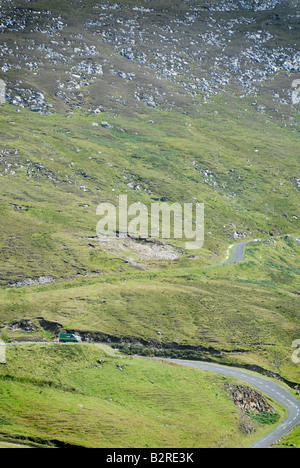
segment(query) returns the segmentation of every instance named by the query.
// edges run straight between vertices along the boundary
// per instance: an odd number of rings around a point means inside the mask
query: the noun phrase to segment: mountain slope
[[[297,311],[299,243],[299,103],[293,84],[299,77],[299,8],[294,1],[144,1],[139,2],[53,1],[3,1],[0,13],[0,78],[6,83],[6,103],[0,108],[1,236],[0,246],[1,324],[8,326],[3,331],[13,337],[10,324],[24,318],[32,320],[38,328],[41,318],[68,328],[130,337],[134,340],[159,341],[231,353],[243,349],[234,359],[260,364],[277,372],[297,379],[298,369],[290,360],[292,341],[300,335]],[[102,202],[118,203],[118,196],[124,194],[130,202],[150,203],[161,201],[205,204],[205,240],[203,248],[197,251],[186,250],[183,240],[142,239],[103,244],[97,238],[97,206]],[[293,234],[277,242],[250,249],[248,262],[228,268],[204,269],[208,265],[224,261],[229,244],[240,240],[261,239]]]

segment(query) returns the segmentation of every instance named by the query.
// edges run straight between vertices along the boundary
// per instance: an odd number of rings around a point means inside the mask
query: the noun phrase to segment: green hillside
[[[259,424],[242,414],[226,394],[224,378],[220,375],[212,375],[178,366],[138,358],[109,355],[96,345],[88,346],[84,344],[77,346],[67,344],[46,346],[10,347],[8,354],[9,362],[6,371],[0,371],[2,403],[0,413],[0,437],[5,445],[18,440],[20,444],[40,448],[109,448],[170,447],[194,448],[200,446],[208,448],[243,447],[273,427]],[[281,419],[285,414],[284,410],[272,402]]]

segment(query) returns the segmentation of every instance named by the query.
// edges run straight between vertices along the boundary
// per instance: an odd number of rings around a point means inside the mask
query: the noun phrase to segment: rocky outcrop
[[[22,88],[15,87],[15,88],[8,90],[6,97],[8,102],[13,105],[23,108],[26,106],[28,106],[32,112],[39,112],[45,114],[50,113],[53,107],[52,105],[47,103],[44,94],[38,91],[39,90]]]
[[[4,326],[4,329],[9,329],[13,331],[23,331],[29,333],[30,333],[36,330],[36,327],[30,319],[21,319],[21,320],[14,322],[8,324]]]
[[[40,276],[39,278],[35,279],[29,278],[25,278],[25,279],[21,281],[17,281],[16,283],[11,283],[7,286],[12,287],[20,287],[24,286],[41,285],[54,282],[56,280],[50,276]]]
[[[265,397],[261,393],[254,389],[246,386],[240,385],[235,385],[227,384],[226,388],[227,394],[233,401],[236,406],[237,406],[245,412],[265,413],[266,412],[273,414],[275,414],[275,409],[270,405]]]

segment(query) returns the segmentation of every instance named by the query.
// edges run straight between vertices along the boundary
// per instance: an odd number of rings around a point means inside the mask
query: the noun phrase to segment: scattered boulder
[[[101,122],[101,126],[104,128],[108,129],[112,129],[113,127],[112,125],[106,122]]]
[[[238,427],[240,432],[246,435],[251,433],[256,432],[256,430],[253,426],[251,422],[251,419],[248,417],[243,413],[242,413],[239,418],[239,420]]]

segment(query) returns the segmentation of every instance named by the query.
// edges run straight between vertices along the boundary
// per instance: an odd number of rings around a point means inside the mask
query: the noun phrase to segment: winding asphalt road
[[[169,360],[169,361],[183,365],[189,366],[209,371],[220,373],[237,378],[251,384],[284,406],[288,412],[287,418],[268,434],[253,444],[250,448],[269,448],[279,439],[288,432],[292,430],[297,424],[300,424],[300,401],[291,395],[291,393],[279,384],[270,380],[247,372],[239,369],[220,365],[202,362],[198,362],[178,360]],[[250,243],[258,241],[256,240],[242,242],[234,245],[231,259],[219,265],[224,265],[242,262],[245,254],[246,246]]]
[[[268,379],[237,368],[202,362],[171,359],[162,359],[167,361],[208,371],[219,373],[223,375],[230,376],[244,381],[252,385],[267,395],[281,404],[287,409],[288,415],[284,421],[279,424],[276,428],[253,444],[250,448],[269,448],[285,434],[290,431],[298,424],[300,424],[300,401],[293,396],[288,390],[278,383]]]
[[[253,239],[255,240],[246,241],[230,246],[228,250],[232,247],[233,247],[233,251],[231,259],[223,263],[218,265],[225,265],[234,263],[238,263],[243,261],[246,248],[248,244],[260,241],[262,241],[262,239]],[[288,236],[288,237],[291,235],[285,235],[283,236],[272,236],[272,239],[279,239]]]
[[[229,252],[233,247],[233,252],[231,257],[230,260],[226,261],[222,263],[210,265],[205,266],[205,268],[209,268],[226,265],[229,264],[242,262],[243,260],[247,244],[254,242],[256,242],[256,240],[252,240],[250,241],[246,241],[233,245],[231,245],[228,249],[228,254],[229,256]]]
[[[233,251],[231,259],[224,263],[222,264],[225,264],[238,263],[242,261],[244,257],[246,246],[251,242],[256,242],[254,241],[246,241],[237,244],[233,246]]]

